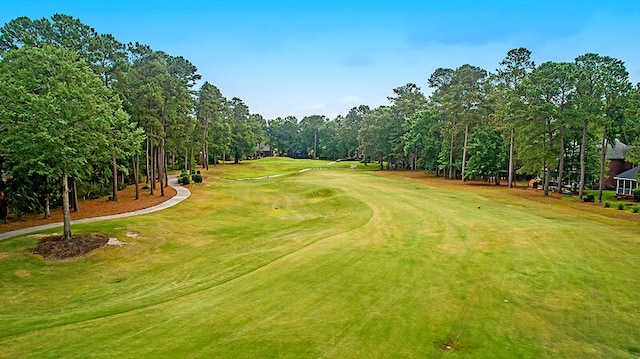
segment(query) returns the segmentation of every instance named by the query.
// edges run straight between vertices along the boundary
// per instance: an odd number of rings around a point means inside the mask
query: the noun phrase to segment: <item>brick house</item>
[[[633,146],[627,145],[621,142],[617,139],[615,139],[613,147],[608,150],[605,156],[609,163],[608,171],[604,181],[604,187],[611,189],[616,188],[616,182],[615,177],[624,172],[630,170],[634,167],[633,163],[627,162],[626,159],[627,152],[633,148]]]
[[[633,195],[634,190],[638,187],[638,174],[640,170],[640,166],[637,166],[614,177],[616,183],[616,195],[621,196],[628,197]]]

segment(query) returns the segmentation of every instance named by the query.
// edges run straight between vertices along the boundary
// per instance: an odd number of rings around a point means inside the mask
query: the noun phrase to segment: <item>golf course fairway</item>
[[[477,358],[638,358],[640,351],[640,215],[618,218],[584,210],[589,204],[571,203],[555,198],[532,199],[495,186],[442,186],[443,181],[399,172],[361,170],[378,168],[357,163],[278,159],[268,159],[235,165],[218,165],[204,172],[204,184],[188,186],[193,196],[174,207],[154,214],[73,226],[74,233],[101,233],[128,243],[102,248],[83,257],[61,261],[44,259],[29,252],[39,238],[29,235],[0,240],[0,358]]]

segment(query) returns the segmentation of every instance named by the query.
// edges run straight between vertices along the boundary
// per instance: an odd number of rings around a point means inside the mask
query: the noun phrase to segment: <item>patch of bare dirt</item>
[[[119,201],[115,202],[109,201],[107,196],[98,199],[80,202],[78,212],[71,212],[71,220],[104,216],[135,211],[151,207],[166,201],[173,197],[177,194],[176,190],[170,187],[165,188],[165,197],[160,196],[160,191],[157,187],[155,195],[150,195],[148,190],[140,190],[140,200],[135,200],[135,186],[129,186],[118,193]],[[63,221],[62,209],[52,210],[51,219],[42,219],[43,215],[38,213],[26,214],[19,218],[12,214],[7,217],[9,217],[7,223],[0,222],[0,233],[6,232],[29,227],[53,223],[58,223]]]
[[[56,235],[43,238],[37,243],[35,247],[31,249],[31,252],[35,254],[40,255],[45,258],[53,257],[57,259],[66,259],[85,255],[108,244],[109,238],[103,235],[85,234],[80,234],[78,235],[73,235],[70,240],[63,239],[61,235]]]

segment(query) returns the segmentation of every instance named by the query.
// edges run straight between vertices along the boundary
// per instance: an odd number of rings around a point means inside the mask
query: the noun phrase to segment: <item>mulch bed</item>
[[[154,195],[150,195],[148,190],[141,190],[140,196],[139,200],[135,200],[135,186],[130,186],[118,193],[119,201],[115,202],[109,201],[107,196],[97,199],[80,202],[79,207],[79,212],[71,212],[71,218],[72,220],[117,214],[129,212],[151,207],[166,201],[176,195],[176,190],[171,187],[165,188],[165,197],[160,196],[158,187]],[[62,208],[52,210],[51,219],[42,219],[43,214],[26,214],[19,218],[12,214],[8,215],[8,223],[3,223],[0,220],[0,233],[40,225],[62,222],[63,218]]]
[[[55,235],[43,238],[37,243],[35,247],[31,249],[32,253],[40,255],[45,258],[53,257],[57,259],[66,259],[81,256],[106,245],[110,241],[108,237],[101,235],[81,234],[79,235],[73,235],[71,240],[63,240],[61,235]]]

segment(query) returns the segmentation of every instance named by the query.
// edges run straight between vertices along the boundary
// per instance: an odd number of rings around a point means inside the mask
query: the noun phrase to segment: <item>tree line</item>
[[[499,184],[503,178],[511,188],[517,176],[542,176],[545,196],[550,190],[552,179],[559,184],[576,183],[581,195],[585,185],[599,185],[602,194],[606,150],[616,138],[626,143],[639,145],[640,87],[632,85],[622,60],[596,54],[584,54],[569,62],[534,64],[529,49],[511,49],[493,72],[467,64],[454,69],[438,68],[425,81],[433,92],[428,98],[416,84],[410,83],[394,89],[388,105],[372,108],[363,104],[332,120],[322,115],[268,119],[252,113],[240,98],[226,99],[217,87],[201,79],[196,67],[182,56],[174,56],[140,43],[123,44],[110,34],[101,34],[72,16],[57,14],[36,20],[21,16],[0,27],[0,194],[0,220],[10,211],[42,211],[47,218],[51,204],[63,206],[67,224],[70,210],[78,210],[78,197],[102,196],[108,188],[112,201],[118,201],[118,189],[128,183],[135,184],[137,199],[142,181],[151,194],[164,195],[168,170],[192,168],[262,155],[266,145],[271,153],[298,158],[347,158],[379,163],[380,168],[427,170],[450,179],[481,178]],[[65,225],[65,236],[71,233]]]
[[[383,168],[426,170],[450,179],[482,179],[499,184],[503,178],[510,189],[517,178],[541,177],[545,196],[553,186],[559,189],[572,183],[582,199],[585,187],[599,188],[598,202],[602,201],[603,182],[605,178],[606,153],[617,140],[635,146],[628,159],[638,164],[640,150],[640,86],[631,84],[624,62],[612,57],[589,53],[576,57],[573,62],[547,62],[537,65],[531,60],[531,52],[524,47],[509,51],[493,72],[468,64],[455,68],[438,68],[427,78],[427,85],[434,90],[429,97],[425,96],[420,87],[411,83],[394,89],[388,105],[372,109],[366,106],[355,107],[345,116],[340,115],[332,121],[321,116],[306,117],[298,123],[294,117],[280,118],[268,122],[267,137],[277,152],[291,156],[304,155],[313,149],[313,154],[325,158],[348,158],[354,155],[365,162],[376,161]]]

